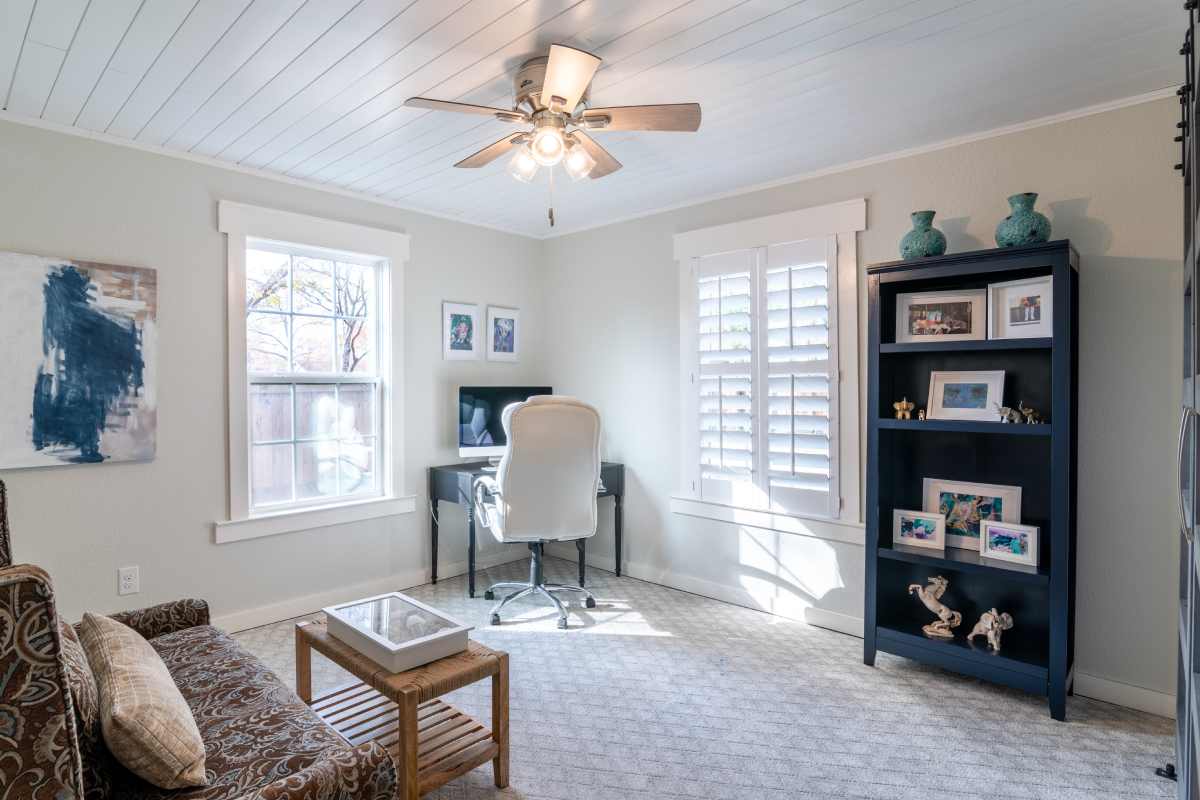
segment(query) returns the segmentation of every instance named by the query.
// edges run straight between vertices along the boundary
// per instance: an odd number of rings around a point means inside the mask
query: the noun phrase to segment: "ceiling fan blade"
[[[655,131],[678,131],[693,132],[699,129],[701,118],[701,106],[696,103],[670,104],[587,109],[580,117],[581,124],[591,130],[632,130]]]
[[[494,117],[507,122],[525,122],[530,118],[524,113],[511,110],[421,97],[412,97],[405,101],[405,106],[433,110],[475,114]]]
[[[589,174],[590,178],[595,179],[603,177],[622,168],[622,164],[592,138],[582,131],[576,130],[570,134],[588,153],[596,163]]]
[[[542,106],[563,111],[569,114],[573,112],[590,83],[601,62],[600,58],[584,51],[562,45],[554,44],[550,48],[540,96]],[[553,101],[554,97],[561,98],[561,102]]]
[[[513,134],[491,144],[453,165],[459,168],[478,168],[486,165],[492,161],[508,152],[511,148],[522,142],[529,135],[525,133]]]

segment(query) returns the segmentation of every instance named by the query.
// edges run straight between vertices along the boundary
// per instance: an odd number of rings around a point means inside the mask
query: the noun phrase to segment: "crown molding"
[[[91,140],[161,156],[190,162],[267,180],[312,190],[430,217],[469,225],[536,240],[541,238],[519,230],[496,225],[474,222],[464,218],[432,211],[392,201],[379,197],[270,171],[221,160],[213,157],[175,150],[114,136],[107,133],[79,128],[45,120],[21,116],[0,109],[0,121]]]
[[[589,225],[583,225],[535,237],[541,240],[548,240],[614,225],[725,199],[907,158],[1034,129],[1159,100],[1175,96],[1175,86],[1076,109],[1019,123],[947,139],[937,142],[835,165],[808,172],[795,174],[732,190],[715,193],[694,199]]]
[[[392,201],[380,197],[225,161],[208,156],[179,151],[53,122],[20,116],[0,109],[0,121],[51,131],[194,163],[430,217],[474,226],[534,240],[545,241],[756,192],[1008,135],[1172,97],[1176,89],[1172,86],[1010,125],[955,137],[937,142],[799,173],[736,189],[712,194],[588,225],[583,225],[539,235],[499,225],[475,222],[463,217],[450,215]]]

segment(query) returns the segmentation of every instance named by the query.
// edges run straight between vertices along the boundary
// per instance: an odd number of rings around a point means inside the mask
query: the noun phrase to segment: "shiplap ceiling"
[[[547,235],[545,170],[536,184],[520,184],[504,173],[505,158],[481,170],[453,170],[452,163],[514,129],[495,120],[402,107],[412,94],[509,107],[512,70],[558,41],[590,51],[605,59],[593,83],[592,106],[694,101],[704,105],[699,133],[594,133],[626,167],[603,179],[572,184],[559,169],[555,181],[556,234],[778,179],[1161,89],[1182,78],[1183,0],[482,0],[0,0],[0,91],[8,113],[278,173],[412,208],[537,236]]]

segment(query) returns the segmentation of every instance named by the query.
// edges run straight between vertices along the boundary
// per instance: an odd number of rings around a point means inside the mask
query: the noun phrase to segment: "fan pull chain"
[[[553,166],[548,167],[549,179],[549,204],[548,215],[550,227],[554,227],[555,223],[553,194],[554,188],[554,170]]]

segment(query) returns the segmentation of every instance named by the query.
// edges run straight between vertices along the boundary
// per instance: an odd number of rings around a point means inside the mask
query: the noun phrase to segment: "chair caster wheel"
[[[589,596],[585,600],[585,607],[591,609],[596,607],[596,602],[594,598]]]
[[[560,629],[567,629],[567,619],[563,618],[559,618],[557,622],[557,627]]]
[[[490,624],[494,626],[499,625],[501,622],[499,614],[492,614],[490,620]]]
[[[495,595],[493,591],[487,590],[484,594],[484,599],[490,601],[495,600]]]

